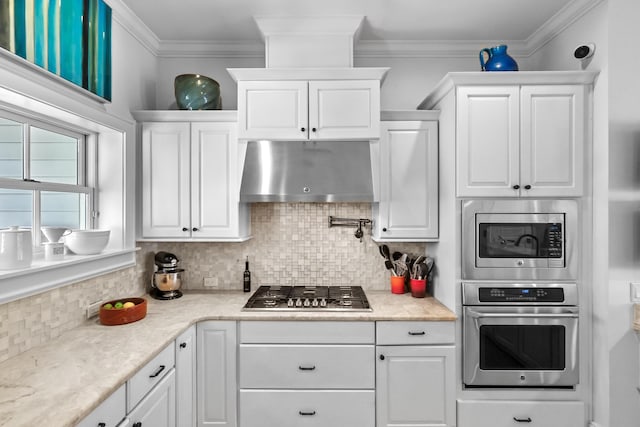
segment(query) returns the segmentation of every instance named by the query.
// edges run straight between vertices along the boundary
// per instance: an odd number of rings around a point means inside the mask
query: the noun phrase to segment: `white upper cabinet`
[[[526,86],[508,85],[504,86],[466,86],[458,88],[457,101],[457,119],[458,169],[457,192],[459,197],[514,197],[580,197],[583,191],[583,171],[585,134],[585,88],[581,85],[536,85]]]
[[[375,152],[377,144],[373,144],[373,158],[379,171],[375,180],[378,184],[379,200],[372,207],[374,219],[373,238],[377,241],[425,241],[438,239],[438,124],[436,120],[423,121],[408,120],[406,121],[383,121],[381,127],[381,135],[379,143],[379,153]]]
[[[243,154],[238,142],[235,122],[197,121],[190,122],[155,121],[142,123],[142,174],[141,178],[142,214],[142,239],[158,239],[204,241],[230,241],[247,240],[250,230],[249,206],[239,202],[239,191]],[[188,118],[183,112],[172,114]]]
[[[447,146],[455,143],[456,179],[456,197],[580,197],[584,195],[585,165],[589,160],[585,154],[592,143],[591,119],[593,83],[598,73],[587,71],[527,71],[523,72],[449,72],[417,108],[441,111],[440,143]]]
[[[365,139],[378,138],[380,134],[380,80],[308,81],[291,80],[291,81],[238,81],[239,139],[301,140],[352,139]]]

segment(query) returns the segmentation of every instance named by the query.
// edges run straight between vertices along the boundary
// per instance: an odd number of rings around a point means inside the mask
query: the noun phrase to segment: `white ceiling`
[[[533,37],[548,21],[561,17],[564,22],[571,19],[571,15],[580,12],[594,0],[312,0],[121,0],[139,17],[161,42],[212,42],[261,42],[261,36],[252,16],[323,16],[352,15],[365,16],[359,40],[374,41],[442,41],[455,42],[492,40],[525,42]]]

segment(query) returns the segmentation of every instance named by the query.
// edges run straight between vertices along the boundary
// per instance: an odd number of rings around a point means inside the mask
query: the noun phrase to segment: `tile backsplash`
[[[153,255],[160,250],[175,253],[181,261],[179,266],[185,269],[183,290],[205,289],[204,278],[216,278],[220,289],[241,289],[245,257],[249,256],[252,279],[252,290],[263,284],[333,285],[358,284],[367,289],[389,289],[389,275],[376,243],[371,240],[368,226],[362,241],[354,237],[355,227],[328,227],[328,216],[351,218],[371,218],[371,204],[337,203],[262,203],[252,205],[252,240],[240,243],[207,243],[139,242],[136,267],[121,270],[16,301],[0,305],[0,362],[56,338],[65,332],[86,322],[86,306],[93,302],[144,294],[149,289],[153,268]],[[426,250],[425,243],[388,244],[392,252],[397,250],[414,254],[423,254]]]
[[[153,267],[153,254],[160,250],[174,253],[180,260],[180,267],[185,269],[183,277],[183,289],[204,289],[204,278],[217,278],[219,289],[242,289],[245,257],[249,257],[253,289],[261,285],[333,285],[356,284],[368,289],[387,289],[390,275],[386,269],[377,244],[371,240],[370,227],[366,228],[362,242],[354,236],[355,227],[328,227],[328,216],[348,218],[371,218],[371,206],[367,203],[259,203],[252,205],[252,239],[242,243],[140,243],[145,261],[146,274],[150,283]],[[425,243],[389,244],[390,249],[417,254],[425,253]]]

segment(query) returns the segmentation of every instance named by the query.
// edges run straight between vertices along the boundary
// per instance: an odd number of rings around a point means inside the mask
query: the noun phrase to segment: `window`
[[[42,226],[60,226],[72,229],[91,227],[91,215],[93,211],[93,189],[89,184],[86,171],[91,168],[91,162],[87,162],[88,140],[86,135],[28,117],[0,111],[0,229],[12,226],[27,227],[37,231]],[[33,233],[34,244],[38,245],[45,238],[39,233]]]

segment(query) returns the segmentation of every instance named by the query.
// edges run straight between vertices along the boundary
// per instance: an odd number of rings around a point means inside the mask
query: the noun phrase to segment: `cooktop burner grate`
[[[275,285],[273,286],[260,286],[249,299],[243,308],[244,311],[259,310],[310,311],[372,311],[367,298],[361,286],[283,286]]]

